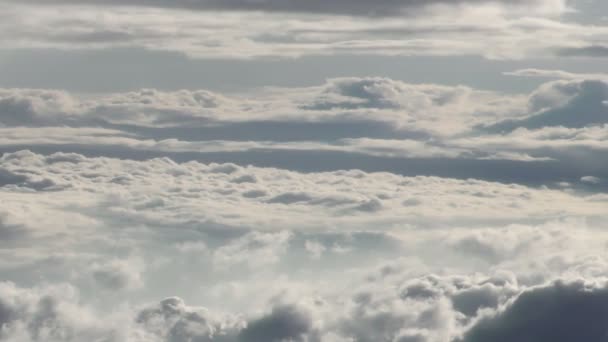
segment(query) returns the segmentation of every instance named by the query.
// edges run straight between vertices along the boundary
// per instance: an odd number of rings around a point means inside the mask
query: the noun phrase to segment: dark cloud
[[[437,297],[441,295],[441,291],[437,288],[436,280],[434,283],[432,278],[428,279],[417,279],[412,281],[405,285],[401,293],[401,297],[405,299],[426,300]]]
[[[490,317],[481,319],[466,333],[461,342],[485,342],[489,341],[498,342],[527,341],[552,342],[589,341],[605,341],[608,334],[606,323],[608,319],[608,290],[603,287],[596,287],[579,281],[570,283],[558,282],[550,286],[535,288],[523,293],[512,303],[502,311]]]
[[[28,179],[28,177],[12,172],[3,168],[0,168],[0,186],[13,185],[22,185],[26,183]]]
[[[460,291],[454,294],[451,298],[454,309],[470,317],[474,317],[477,313],[479,309],[488,308],[496,308],[500,302],[500,291],[494,286],[490,284],[484,284],[486,285],[471,288]]]
[[[384,0],[371,2],[366,0],[334,0],[326,1],[318,0],[310,1],[288,0],[263,0],[259,1],[241,0],[178,0],[174,1],[168,0],[131,0],[127,1],[111,0],[55,0],[51,1],[27,0],[27,2],[48,4],[50,2],[57,4],[71,4],[69,3],[104,5],[132,5],[168,8],[181,8],[199,10],[261,11],[278,12],[313,13],[367,16],[391,16],[411,13],[409,12],[433,5],[481,4],[485,3],[494,4],[514,5],[531,4],[529,0],[416,0]],[[533,4],[551,3],[549,1],[539,0],[532,0]]]
[[[135,321],[141,328],[152,333],[166,342],[251,342],[318,341],[313,339],[306,339],[312,331],[312,318],[310,314],[293,305],[281,305],[274,307],[270,313],[257,319],[253,319],[247,322],[236,319],[219,319],[211,314],[208,310],[201,308],[188,307],[181,298],[172,297],[164,300],[158,304],[141,310],[137,315]]]
[[[485,128],[492,132],[509,132],[518,128],[539,129],[544,127],[559,126],[574,128],[580,128],[592,125],[599,125],[608,123],[608,82],[597,80],[591,80],[577,81],[559,81],[542,88],[530,97],[530,109],[540,109],[540,112],[524,119],[516,120],[506,120]]]
[[[9,185],[13,185],[23,187],[27,187],[36,190],[44,190],[56,186],[55,182],[49,179],[34,180],[29,177],[28,176],[12,172],[3,168],[0,168],[0,187]]]
[[[3,330],[1,329],[16,318],[17,314],[14,308],[8,303],[4,302],[4,298],[0,298],[0,331]],[[1,332],[0,334],[0,338],[2,336]]]
[[[316,341],[304,338],[312,331],[312,317],[306,312],[293,305],[282,305],[274,308],[270,314],[261,318],[249,322],[247,327],[241,332],[239,341],[246,342],[271,342],[292,341],[296,342],[301,341]]]

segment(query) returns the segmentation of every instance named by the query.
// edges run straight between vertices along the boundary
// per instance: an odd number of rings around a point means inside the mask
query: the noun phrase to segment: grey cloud
[[[233,179],[232,182],[239,184],[246,183],[256,183],[258,182],[257,178],[253,175],[249,175],[245,174],[247,175],[242,175],[238,177]]]
[[[300,193],[288,192],[290,193],[286,193],[278,195],[268,200],[270,201],[267,202],[272,203],[291,204],[301,202],[308,202],[312,200],[314,198],[309,195],[309,194],[304,193]]]
[[[0,170],[0,186],[13,185],[21,185],[26,183],[28,179],[28,177],[12,172],[3,168],[1,169]]]
[[[381,201],[375,198],[373,199],[366,200],[359,204],[354,207],[353,206],[353,210],[365,212],[375,212],[379,211],[383,209],[383,205]]]
[[[603,58],[608,57],[608,47],[601,45],[592,45],[590,46],[582,47],[562,48],[557,50],[557,55],[567,57],[590,57]]]
[[[122,261],[112,261],[99,265],[93,265],[91,272],[92,278],[100,288],[115,291],[119,291],[129,289],[134,289],[142,286],[143,283],[137,268],[130,264],[128,260]]]
[[[317,102],[310,105],[303,106],[304,109],[315,110],[326,110],[338,108],[346,109],[363,108],[396,109],[400,107],[399,96],[405,92],[404,84],[389,79],[377,78],[368,78],[364,79],[350,78],[339,79],[331,80]]]
[[[73,342],[85,340],[108,339],[112,342],[116,332],[109,326],[103,327],[94,323],[88,311],[75,305],[77,300],[72,293],[74,289],[68,286],[60,286],[55,288],[41,289],[27,289],[19,288],[10,283],[0,283],[0,340],[7,341],[24,341],[28,342],[41,341],[50,341]]]
[[[604,341],[606,337],[606,327],[605,323],[608,319],[608,292],[604,287],[593,284],[585,284],[582,280],[573,282],[557,282],[553,285],[531,289],[523,293],[505,308],[494,315],[481,319],[473,325],[463,338],[463,342],[494,341],[498,342],[517,341],[552,341],[556,342],[577,341]]]
[[[0,167],[0,187],[4,186],[11,185],[30,188],[36,190],[43,190],[51,188],[56,186],[55,182],[49,179],[34,179],[31,177],[13,172]]]
[[[67,123],[70,119],[69,112],[73,111],[74,100],[66,93],[61,91],[26,89],[0,89],[0,124],[8,126],[27,126],[50,125],[61,123]]]
[[[139,48],[178,52],[200,59],[222,59],[308,56],[317,55],[446,56],[481,56],[497,59],[518,59],[524,56],[554,56],[554,47],[585,44],[601,39],[604,27],[566,23],[560,15],[568,10],[565,0],[431,0],[388,0],[369,2],[358,0],[314,1],[249,1],[245,0],[223,1],[172,1],[150,0],[112,1],[90,0],[83,2],[97,7],[82,6],[82,1],[66,0],[52,1],[28,0],[37,6],[23,6],[24,1],[7,0],[19,3],[5,25],[3,40],[7,48],[55,48],[73,53],[75,49]],[[68,8],[74,20],[67,20],[57,11],[53,10],[57,3],[81,5]],[[408,20],[400,22],[378,22],[373,20],[374,16],[388,16],[390,20],[409,15]],[[102,11],[113,17],[112,21],[95,20],[90,11]],[[488,10],[492,20],[479,20],[479,5]],[[308,19],[302,13],[315,13],[314,29]],[[41,19],[35,25],[25,19],[33,15]],[[253,16],[246,13],[223,13],[227,11],[254,11]],[[131,65],[118,67],[130,74]],[[531,35],[539,38],[534,42],[525,39]],[[514,14],[530,17],[521,21]],[[287,17],[270,13],[288,13]],[[187,11],[183,9],[199,9],[204,11]],[[176,79],[175,75],[168,75],[168,79]],[[510,44],[514,39],[521,44]],[[248,25],[239,25],[243,19]],[[159,76],[143,76],[149,79]],[[180,12],[167,9],[182,9]]]
[[[417,279],[409,282],[405,285],[401,291],[401,297],[405,299],[426,300],[438,297],[442,294],[441,290],[437,286],[437,282],[431,277],[424,279]]]
[[[451,300],[453,304],[454,309],[470,317],[474,317],[480,309],[489,308],[496,308],[500,304],[501,296],[501,290],[490,284],[485,284],[485,285],[462,290],[451,296]]]
[[[255,320],[249,322],[246,328],[240,334],[240,341],[247,342],[271,342],[292,341],[296,342],[301,341],[316,341],[316,339],[307,338],[313,329],[312,318],[310,314],[297,307],[290,305],[282,305],[274,308],[270,314]]]
[[[197,0],[193,1],[181,0],[176,1],[158,0],[131,0],[127,2],[114,0],[87,0],[83,1],[65,0],[53,0],[54,4],[72,4],[119,5],[135,5],[168,8],[181,8],[203,10],[265,11],[278,12],[313,13],[367,16],[391,16],[407,14],[420,9],[434,5],[489,4],[500,4],[510,6],[529,5],[530,1],[516,0],[512,1],[500,0],[386,0],[371,2],[363,0],[302,1],[294,0],[266,0],[258,1],[236,0]],[[533,0],[533,5],[553,6],[560,10],[564,7],[562,1]],[[26,2],[48,4],[48,1],[32,0]]]
[[[162,301],[157,305],[146,308],[139,312],[135,320],[142,328],[167,342],[209,342],[213,341],[228,342],[262,342],[301,341],[316,341],[309,338],[309,334],[314,334],[312,324],[312,318],[309,313],[293,305],[279,305],[274,307],[271,312],[266,315],[246,321],[234,317],[216,318],[208,310],[201,308],[188,307],[181,298],[171,297]]]
[[[14,242],[16,239],[25,237],[28,233],[27,227],[21,224],[13,223],[9,221],[6,214],[0,213],[0,245],[7,245]]]
[[[604,79],[608,79],[608,74],[600,73],[580,73],[570,72],[562,70],[552,70],[544,69],[528,68],[526,69],[519,69],[514,71],[508,72],[503,72],[503,74],[508,76],[523,77],[545,78],[564,79]]]
[[[257,190],[253,189],[255,190],[250,190],[243,193],[243,196],[247,198],[254,198],[263,197],[267,195],[268,193],[264,190]]]
[[[518,128],[537,129],[553,126],[560,126],[574,128],[579,128],[592,125],[599,125],[608,123],[608,83],[598,80],[587,80],[581,81],[576,80],[572,81],[559,81],[542,88],[530,97],[530,107],[534,110],[540,110],[540,112],[519,120],[507,120],[485,128],[493,132],[509,132]]]
[[[581,177],[593,174],[601,178],[608,178],[608,172],[604,163],[600,163],[596,156],[604,154],[597,152],[563,156],[563,153],[557,153],[556,157],[562,156],[563,160],[549,160],[529,161],[458,158],[420,158],[372,156],[360,153],[331,151],[297,150],[284,149],[270,150],[265,149],[236,152],[199,153],[191,152],[165,152],[140,150],[122,146],[96,146],[85,144],[59,144],[55,145],[19,145],[0,148],[0,153],[11,153],[26,149],[39,153],[49,155],[58,152],[72,152],[91,157],[109,157],[144,161],[168,156],[178,162],[196,161],[206,163],[237,163],[242,166],[253,165],[260,167],[281,168],[305,173],[334,171],[348,169],[357,169],[369,172],[388,172],[405,176],[418,176],[422,175],[464,179],[472,178],[507,183],[515,183],[529,185],[550,185],[562,181],[578,182]],[[571,157],[582,162],[573,165]]]
[[[243,324],[237,320],[236,322],[216,320],[203,308],[198,308],[188,307],[181,298],[176,297],[172,297],[163,300],[156,306],[146,308],[139,312],[135,319],[136,323],[154,336],[162,341],[171,342],[208,342],[215,341],[234,342],[238,341],[237,336],[238,332]]]

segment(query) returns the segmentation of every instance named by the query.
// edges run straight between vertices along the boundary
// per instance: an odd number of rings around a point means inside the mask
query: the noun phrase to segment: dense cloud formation
[[[568,20],[567,15],[575,12],[574,4],[561,0],[385,0],[379,1],[345,0],[320,1],[278,0],[251,1],[243,0],[202,0],[198,1],[134,0],[123,1],[105,0],[74,1],[70,0],[47,1],[33,0],[22,1],[6,0],[0,8],[0,38],[8,49],[29,49],[74,51],[106,49],[110,51],[127,48],[176,52],[196,59],[266,59],[270,56],[282,58],[325,55],[436,56],[479,56],[490,59],[514,59],[559,56],[573,58],[590,55],[601,58],[603,47],[596,44],[606,34],[606,26],[601,21],[594,25]],[[68,10],[73,20],[66,20],[64,13]]]
[[[600,159],[608,153],[606,124],[608,95],[604,81],[574,79],[548,82],[526,97],[478,90],[462,86],[416,85],[384,78],[341,78],[328,80],[325,85],[300,88],[270,88],[251,96],[224,95],[203,90],[167,92],[149,89],[85,99],[63,92],[5,88],[0,94],[2,144],[4,151],[16,151],[25,148],[44,153],[62,151],[89,155],[137,159],[167,156],[177,161],[230,162],[305,171],[330,171],[355,168],[367,171],[386,171],[408,176],[429,175],[463,179],[472,177],[494,181],[553,186],[560,184],[581,185],[583,177],[596,177],[598,186],[604,187],[608,171]],[[312,200],[294,190],[293,194],[268,200],[295,202]],[[248,177],[235,179],[236,183],[254,183]],[[245,196],[260,197],[259,188]],[[572,157],[580,161],[576,166],[571,163]],[[41,189],[54,184],[39,183]],[[371,202],[369,209],[379,208]]]
[[[334,0],[330,1],[262,0],[83,0],[0,0],[0,292],[0,342],[599,342],[607,340],[608,302],[606,243],[608,236],[608,87],[602,42],[608,34],[601,1],[557,0]]]
[[[586,304],[587,299],[601,310],[600,285],[580,283],[577,278],[600,279],[607,262],[600,256],[604,248],[605,195],[478,181],[347,171],[305,174],[292,171],[225,164],[177,163],[167,158],[144,161],[93,158],[67,153],[44,155],[23,151],[4,155],[0,161],[8,173],[21,178],[2,187],[4,241],[0,271],[18,284],[3,282],[0,297],[3,341],[79,341],[85,339],[116,341],[375,341],[383,339],[399,341],[437,341],[503,339],[552,336],[550,330],[528,326],[521,313],[531,306],[549,310],[540,314],[549,326],[571,308],[584,319],[564,327],[585,329],[593,341],[603,318],[589,319],[599,311]],[[31,182],[44,178],[55,187],[39,189]],[[47,287],[40,285],[39,278],[59,285]],[[564,281],[551,285],[542,285],[556,278]],[[180,295],[149,304],[170,294]]]
[[[607,333],[605,323],[608,318],[608,310],[607,293],[604,286],[597,284],[585,284],[582,280],[571,283],[558,282],[546,287],[534,288],[523,293],[504,309],[490,317],[481,318],[465,335],[463,341],[471,342],[480,341],[523,341],[527,340],[542,341],[554,341],[561,342],[578,340],[591,341],[604,341]]]

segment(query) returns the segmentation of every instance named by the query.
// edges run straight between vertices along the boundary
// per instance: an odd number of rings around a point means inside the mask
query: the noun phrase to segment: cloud
[[[191,221],[212,219],[223,224],[251,226],[266,222],[278,227],[289,222],[310,223],[337,215],[351,218],[354,225],[360,218],[351,214],[357,209],[362,218],[380,216],[403,222],[403,216],[416,220],[426,217],[447,221],[464,216],[473,219],[524,218],[530,215],[548,216],[552,213],[564,212],[574,214],[602,213],[600,208],[590,204],[586,205],[583,197],[556,190],[530,188],[522,186],[481,181],[430,177],[405,177],[387,173],[367,173],[359,171],[340,171],[321,173],[299,173],[276,169],[237,166],[233,164],[204,164],[192,162],[178,164],[168,159],[156,159],[145,161],[121,161],[117,159],[76,157],[60,162],[62,154],[47,156],[25,152],[5,155],[2,160],[4,167],[17,175],[34,171],[43,177],[62,186],[64,190],[48,196],[62,196],[68,194],[75,196],[74,204],[97,206],[95,202],[107,197],[107,208],[112,214],[127,213],[151,215],[150,222],[162,222],[166,220]],[[265,246],[275,239],[271,236],[254,234],[234,245],[224,255],[237,257],[239,250],[252,246]],[[234,183],[233,179],[241,174],[249,174],[258,179],[258,183]],[[560,198],[561,206],[547,206],[541,201],[531,200],[538,198]],[[404,206],[402,202],[417,198],[418,206]],[[177,216],[172,206],[181,207],[184,217]],[[148,188],[147,182],[154,182],[155,187]],[[278,241],[286,241],[286,236],[280,235]],[[99,165],[106,165],[104,172],[100,172]],[[301,210],[317,212],[311,216]],[[78,168],[74,167],[72,160],[78,160]],[[205,210],[187,211],[199,207]],[[184,185],[175,189],[175,183]],[[238,213],[230,212],[239,207]]]
[[[263,233],[253,232],[238,239],[216,250],[213,255],[214,261],[214,265],[219,268],[229,268],[243,264],[248,265],[253,268],[258,268],[269,265],[276,264],[287,249],[289,241],[290,235],[287,231],[275,233]]]
[[[16,240],[24,237],[24,235],[28,233],[27,228],[20,224],[12,223],[8,214],[2,213],[0,216],[0,237],[5,244]]]
[[[92,316],[91,312],[77,305],[78,294],[74,288],[68,285],[44,288],[26,289],[15,286],[15,284],[3,282],[0,287],[0,339],[26,342],[43,340],[48,341],[70,341],[87,340],[112,337],[116,332],[111,328],[111,323],[105,326]]]
[[[171,342],[202,341],[239,341],[235,336],[244,323],[239,321],[237,317],[233,319],[229,317],[224,319],[212,316],[206,309],[187,306],[181,298],[176,297],[172,297],[163,300],[157,305],[143,309],[137,314],[135,321],[142,330],[143,338],[147,338],[155,340]]]
[[[524,272],[487,271],[470,274],[436,274],[414,261],[403,259],[385,261],[371,268],[358,268],[358,276],[352,277],[350,272],[340,273],[340,281],[347,286],[337,289],[305,280],[306,287],[298,288],[297,283],[288,283],[267,302],[246,310],[253,303],[241,297],[240,308],[228,313],[188,304],[181,297],[168,297],[156,303],[125,307],[121,310],[103,313],[81,302],[82,298],[74,287],[67,285],[52,287],[23,288],[10,283],[0,283],[0,323],[3,327],[0,337],[10,340],[34,341],[41,339],[52,341],[78,341],[86,338],[115,341],[162,341],[171,342],[194,341],[344,341],[353,340],[368,341],[386,338],[402,341],[454,341],[464,332],[464,341],[492,338],[508,340],[529,336],[543,339],[553,334],[555,322],[571,315],[582,319],[566,321],[564,329],[583,329],[591,339],[600,329],[603,288],[601,277],[586,282],[569,280],[570,271],[579,270],[588,261],[578,260],[569,265],[563,264],[552,274],[563,275],[564,281],[546,284],[540,279],[530,286],[517,278],[525,279]],[[263,274],[262,288],[256,290],[256,278],[246,277],[243,284],[263,297],[263,288],[285,280],[278,278],[269,279]],[[569,251],[576,250],[579,234],[567,229]],[[556,259],[534,257],[539,264],[557,265]],[[530,256],[521,256],[522,265],[528,263]],[[596,247],[584,242],[580,246],[585,249]],[[537,246],[540,252],[548,251],[545,245]],[[557,245],[553,252],[565,254]],[[525,319],[530,314],[535,314],[536,320]],[[325,277],[317,269],[315,277]],[[512,237],[520,236],[522,232],[513,232]],[[233,283],[221,283],[225,288]],[[549,231],[547,237],[555,236]],[[288,291],[303,291],[296,294]],[[539,321],[548,323],[535,325]],[[188,280],[193,281],[193,273]]]
[[[20,187],[30,188],[36,190],[42,190],[54,187],[56,184],[52,180],[48,179],[37,179],[36,178],[14,173],[6,169],[0,168],[0,186],[5,186],[10,185]]]
[[[24,89],[5,89],[1,91],[11,100],[17,98],[27,102],[19,111],[4,108],[0,121],[5,127],[48,127],[67,126],[74,128],[106,129],[108,134],[112,133],[123,138],[138,136],[160,140],[176,139],[190,142],[199,140],[266,141],[300,141],[375,138],[402,139],[428,138],[430,133],[448,134],[462,131],[481,120],[514,115],[526,105],[523,97],[478,90],[462,86],[445,86],[430,84],[411,84],[386,78],[375,77],[351,78],[330,79],[320,86],[293,88],[267,88],[251,94],[227,96],[203,90],[184,90],[167,92],[151,89],[84,98],[62,92]]]
[[[465,334],[462,341],[472,342],[479,341],[503,341],[526,340],[549,341],[568,341],[575,340],[598,341],[604,339],[606,333],[604,323],[607,318],[608,312],[606,308],[607,293],[603,285],[579,281],[571,282],[557,282],[549,286],[534,288],[524,292],[511,302],[502,310],[495,314],[480,319]]]
[[[536,113],[520,120],[507,120],[488,127],[490,131],[500,132],[511,131],[517,128],[538,129],[550,126],[559,126],[577,128],[593,125],[600,125],[608,123],[608,107],[606,103],[608,96],[608,87],[606,82],[598,80],[572,80],[570,81],[558,81],[544,85],[531,95],[529,101],[530,109]]]
[[[76,102],[69,94],[61,91],[46,90],[6,89],[0,89],[0,124],[8,126],[35,125],[43,125],[56,124],[60,122],[70,120],[70,114],[75,110]]]
[[[361,1],[229,1],[182,1],[134,0],[126,2],[90,0],[86,2],[65,0],[57,2],[33,0],[28,2],[9,1],[3,8],[2,37],[6,47],[17,49],[25,48],[58,49],[65,51],[134,48],[178,52],[192,58],[266,59],[270,56],[284,58],[317,55],[369,54],[395,56],[480,56],[493,59],[519,59],[529,56],[555,57],[564,46],[586,46],[600,40],[607,29],[603,26],[573,22],[562,15],[573,11],[564,0],[507,1],[487,0],[457,0],[410,1],[388,0],[372,3]],[[75,20],[66,20],[62,14],[67,10]],[[97,13],[102,13],[112,20],[98,20]],[[66,6],[57,7],[58,2]]]
[[[178,161],[196,160],[207,163],[232,163],[225,172],[233,172],[235,165],[252,165],[283,168],[303,172],[318,172],[357,168],[369,172],[383,171],[410,176],[427,175],[464,179],[469,178],[552,186],[563,181],[578,185],[581,177],[592,175],[602,178],[607,175],[606,167],[597,163],[608,148],[604,126],[606,114],[606,86],[602,80],[577,78],[548,82],[526,96],[483,91],[466,87],[408,83],[378,77],[328,79],[322,85],[293,88],[264,88],[250,94],[219,94],[201,90],[162,91],[145,90],[99,96],[83,97],[61,92],[23,89],[6,89],[2,92],[13,98],[27,98],[32,104],[28,115],[20,116],[8,110],[0,120],[5,127],[0,128],[0,148],[7,152],[29,149],[46,154],[61,152],[142,160],[166,156]],[[30,187],[55,189],[59,183],[46,183],[43,177],[30,173]],[[312,196],[310,202],[321,201],[360,204],[373,198],[350,200]],[[254,180],[250,176],[234,173],[234,183],[249,184]],[[268,200],[277,195],[252,192],[247,194]],[[576,166],[571,162],[573,157],[580,161]],[[247,191],[264,191],[259,187]],[[303,193],[295,188],[291,193]]]
[[[275,307],[270,314],[248,323],[247,327],[241,332],[240,336],[241,340],[254,342],[277,341],[303,341],[308,340],[305,335],[309,334],[313,327],[312,319],[309,314],[296,307],[287,305]]]
[[[146,90],[102,96],[57,95],[54,91],[6,89],[7,98],[27,98],[23,116],[6,113],[0,133],[2,149],[8,151],[1,156],[0,273],[15,283],[0,283],[0,340],[177,342],[196,341],[416,341],[423,342],[550,337],[549,327],[567,307],[593,327],[572,319],[567,328],[585,328],[593,339],[596,308],[588,302],[601,300],[605,270],[606,206],[604,182],[590,183],[608,177],[604,160],[608,150],[608,128],[599,115],[580,117],[580,109],[597,109],[605,99],[603,81],[572,79],[546,83],[529,96],[501,94],[468,88],[406,83],[384,78],[334,78],[319,86],[261,89],[254,93],[225,95],[201,91]],[[506,119],[520,123],[540,115],[543,119],[540,126],[495,133],[479,128]],[[540,327],[519,319],[529,306],[540,308]],[[560,112],[574,115],[581,127],[564,127],[570,118]],[[296,139],[289,140],[289,133],[303,130]],[[241,134],[260,127],[264,132]]]
[[[133,260],[112,260],[96,265],[92,265],[91,275],[93,280],[100,288],[114,291],[127,290],[131,290],[139,288],[144,285],[141,276],[141,261]]]
[[[549,78],[571,80],[584,79],[591,80],[595,79],[604,80],[608,79],[608,74],[596,73],[576,73],[560,70],[553,70],[541,69],[530,68],[526,69],[521,69],[509,72],[505,72],[502,74],[509,76],[526,77]]]
[[[558,50],[557,54],[560,56],[569,57],[588,57],[603,58],[608,56],[608,47],[600,45],[588,45],[590,46],[576,47],[562,48]]]
[[[528,2],[519,1],[487,0],[434,0],[430,1],[420,0],[383,0],[372,4],[359,0],[341,0],[301,2],[293,0],[248,1],[244,0],[230,0],[226,1],[210,0],[189,1],[139,0],[132,0],[126,3],[112,0],[106,1],[94,0],[79,1],[65,0],[55,0],[53,4],[67,4],[72,3],[83,4],[92,4],[106,6],[122,5],[139,6],[147,6],[165,8],[180,8],[204,10],[262,11],[279,12],[312,13],[371,16],[391,16],[405,14],[413,10],[418,12],[421,8],[430,7],[434,5],[460,5],[499,4],[505,6],[519,6],[557,13],[566,10],[566,3],[561,0],[536,0]],[[39,1],[27,0],[32,3],[39,3]]]

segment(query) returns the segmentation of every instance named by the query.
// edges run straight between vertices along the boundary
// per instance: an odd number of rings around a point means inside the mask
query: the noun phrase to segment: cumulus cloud
[[[226,95],[203,91],[173,91],[145,90],[102,96],[79,96],[49,90],[7,89],[0,93],[7,100],[0,115],[0,145],[5,152],[0,159],[0,273],[13,283],[0,283],[0,341],[126,341],[133,342],[248,341],[471,341],[562,338],[546,327],[557,325],[569,331],[584,330],[583,339],[599,339],[604,290],[606,198],[608,131],[604,108],[606,87],[603,81],[569,77],[543,85],[529,96],[502,94],[458,86],[416,85],[384,78],[334,78],[321,85],[295,88],[266,88],[250,94]],[[503,131],[488,131],[489,126],[514,125]],[[285,168],[269,167],[283,158]],[[529,314],[541,325],[528,324]]]
[[[0,334],[0,339],[16,341],[74,341],[104,338],[117,339],[120,334],[112,329],[111,323],[107,325],[101,323],[93,316],[92,312],[78,305],[78,294],[74,288],[68,285],[45,288],[26,289],[19,287],[12,283],[1,282],[0,287]]]
[[[6,89],[0,90],[0,123],[7,126],[58,124],[62,121],[70,119],[70,114],[76,110],[76,101],[68,94],[62,91],[44,90]]]
[[[292,88],[267,88],[248,94],[226,95],[200,90],[165,91],[145,90],[101,96],[81,97],[62,92],[21,89],[4,89],[6,97],[23,99],[29,104],[18,111],[6,110],[1,118],[0,141],[3,151],[15,151],[26,148],[43,153],[68,152],[98,156],[139,159],[167,156],[180,161],[193,160],[284,168],[308,172],[358,168],[368,171],[385,171],[406,175],[432,175],[551,186],[563,182],[578,184],[581,177],[593,175],[604,179],[608,171],[597,162],[606,149],[606,85],[602,80],[574,78],[546,83],[527,96],[484,91],[466,87],[408,83],[380,77],[352,78],[331,79],[319,86]],[[32,173],[29,181],[32,188],[55,188],[53,184]],[[250,175],[234,174],[234,184],[253,184],[259,180]],[[266,197],[259,186],[243,195],[275,201],[282,198]],[[353,208],[373,198],[355,200],[333,199],[334,203],[352,202]],[[311,197],[298,202],[325,201],[295,189],[291,193]],[[570,162],[573,158],[582,161],[576,167]]]
[[[544,85],[530,96],[529,105],[532,112],[537,112],[526,118],[515,120],[507,120],[488,127],[489,130],[498,132],[511,131],[517,128],[538,129],[550,126],[559,126],[577,128],[593,125],[600,125],[608,123],[608,108],[606,101],[608,94],[608,88],[606,82],[599,80],[573,80],[569,81],[558,81]]]
[[[465,334],[461,341],[504,341],[525,340],[552,341],[569,341],[573,340],[600,341],[605,338],[606,332],[604,323],[608,314],[606,310],[606,290],[604,285],[591,282],[587,283],[581,280],[570,282],[557,282],[548,286],[533,288],[524,292],[497,313],[483,317],[472,326]]]
[[[142,329],[143,339],[148,338],[153,340],[177,342],[196,341],[235,341],[239,340],[235,336],[244,323],[237,318],[228,317],[223,319],[220,317],[215,317],[211,314],[206,309],[187,306],[181,298],[176,297],[172,297],[163,300],[157,305],[142,309],[136,316],[135,321],[138,327]]]

